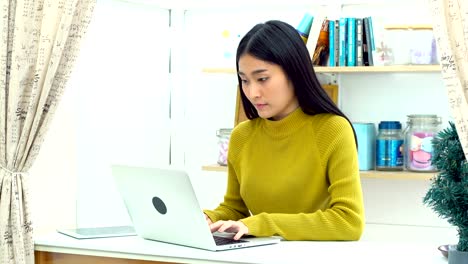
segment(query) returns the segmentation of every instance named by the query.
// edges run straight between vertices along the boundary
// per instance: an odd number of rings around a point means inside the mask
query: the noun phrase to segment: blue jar
[[[363,171],[368,170],[373,170],[375,165],[375,158],[376,156],[375,151],[376,133],[376,129],[374,123],[352,123],[354,129],[356,134],[359,148],[358,149],[358,155],[359,169]]]
[[[403,150],[404,138],[402,131],[402,124],[398,121],[383,121],[379,123],[378,130],[378,134],[376,140],[376,170],[393,171],[399,171],[403,170],[404,164]]]

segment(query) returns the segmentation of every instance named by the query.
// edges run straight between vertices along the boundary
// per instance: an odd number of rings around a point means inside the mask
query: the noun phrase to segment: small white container
[[[391,57],[389,61],[390,61],[389,65],[407,65],[411,64],[411,54],[412,44],[410,40],[411,38],[411,32],[406,28],[390,27],[385,29],[384,38],[387,45],[388,51]]]
[[[411,34],[412,42],[411,40],[412,46],[410,52],[411,60],[411,64],[420,64],[425,65],[433,63],[435,55],[435,50],[433,50],[433,43],[434,39],[433,32],[431,28],[416,28],[418,29],[413,29]]]
[[[390,60],[392,65],[429,64],[433,64],[437,62],[435,51],[433,32],[431,25],[392,25],[385,27],[384,38],[388,48],[388,52],[392,57]]]

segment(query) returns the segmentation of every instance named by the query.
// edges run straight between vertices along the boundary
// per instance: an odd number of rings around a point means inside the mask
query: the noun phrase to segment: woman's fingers
[[[248,229],[243,222],[239,221],[234,221],[228,220],[230,221],[218,221],[210,225],[211,232],[227,232],[236,233],[234,237],[235,241],[241,238],[244,234],[248,234]]]

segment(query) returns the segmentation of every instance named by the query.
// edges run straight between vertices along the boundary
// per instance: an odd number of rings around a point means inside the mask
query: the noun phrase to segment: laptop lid
[[[113,165],[111,170],[137,234],[146,239],[211,250],[219,250],[239,248],[264,244],[278,243],[280,238],[254,238],[245,239],[240,243],[220,246],[216,245],[199,204],[188,175],[185,171],[171,168],[150,168],[120,165]]]

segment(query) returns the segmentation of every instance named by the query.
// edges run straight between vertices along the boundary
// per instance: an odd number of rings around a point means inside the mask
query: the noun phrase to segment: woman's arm
[[[212,210],[204,210],[204,213],[210,218],[213,223],[219,220],[233,220],[235,221],[249,216],[250,214],[244,202],[240,196],[240,187],[238,179],[234,170],[229,161],[228,162],[228,175],[227,190],[225,195],[224,200],[216,209]]]

